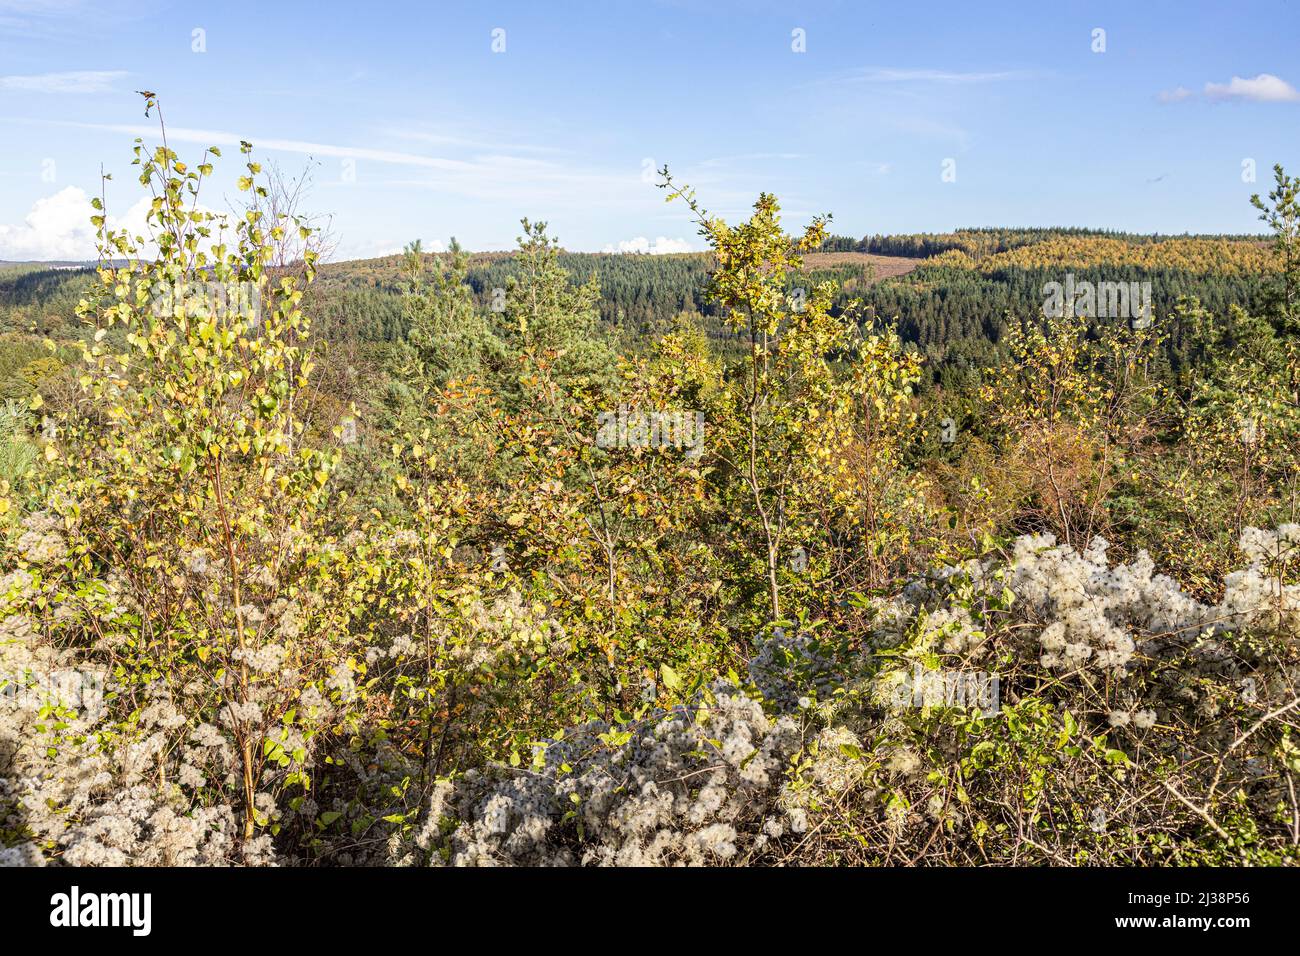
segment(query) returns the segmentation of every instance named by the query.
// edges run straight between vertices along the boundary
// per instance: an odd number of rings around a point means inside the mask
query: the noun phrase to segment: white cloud
[[[507,152],[521,152],[562,154],[568,151],[560,147],[522,143],[500,139],[476,138],[455,134],[412,129],[404,126],[390,126],[381,131],[388,136],[434,145],[487,151],[496,153]]]
[[[1245,79],[1235,76],[1226,84],[1206,83],[1204,90],[1206,96],[1212,99],[1236,99],[1260,102],[1291,102],[1300,101],[1300,92],[1284,80],[1270,74],[1262,73],[1252,79]]]
[[[345,241],[329,255],[329,260],[337,262],[381,258],[402,254],[407,243],[387,238],[354,241],[352,242]],[[440,240],[435,239],[430,241],[421,240],[424,251],[428,253],[439,253],[447,251],[446,244]]]
[[[29,260],[95,260],[98,255],[96,240],[97,231],[90,221],[95,212],[85,191],[79,187],[69,186],[58,192],[35,202],[21,224],[12,225],[0,224],[0,260],[20,261]],[[152,255],[153,248],[149,241],[153,231],[147,221],[147,215],[151,207],[151,196],[142,196],[120,217],[109,215],[107,225],[110,230],[127,228],[132,236],[140,236],[146,240],[141,254]],[[213,211],[200,204],[197,208],[201,211]]]
[[[924,82],[958,84],[980,83],[1006,80],[1023,76],[1021,72],[1011,71],[987,72],[959,72],[925,69],[863,68],[851,75],[850,79],[863,82],[899,83],[914,82]]]
[[[1179,86],[1171,90],[1161,91],[1157,96],[1158,101],[1166,103],[1175,102],[1184,100],[1192,96],[1192,91],[1183,86]]]
[[[128,74],[124,71],[70,71],[39,74],[0,76],[0,91],[47,93],[91,94],[112,92],[114,81]]]
[[[28,39],[47,39],[56,34],[66,35],[69,29],[84,29],[89,19],[101,23],[122,15],[120,11],[108,9],[111,5],[101,0],[94,6],[89,7],[81,0],[0,0],[0,30],[8,40],[21,36]]]
[[[636,253],[656,255],[679,253],[685,253],[693,251],[689,242],[680,238],[672,239],[660,235],[652,241],[645,237],[637,237],[630,240],[621,241],[615,246],[607,246],[602,250],[607,253]]]
[[[461,161],[388,150],[275,138],[254,139],[255,146],[262,149],[295,153],[319,157],[326,156],[430,168],[448,171],[459,171],[473,168],[473,164]],[[226,147],[238,145],[245,138],[228,131],[175,127],[168,127],[167,134],[169,141]],[[157,126],[126,124],[60,123],[50,121],[55,124],[120,133],[145,138],[158,135]]]
[[[765,152],[758,152],[731,156],[716,157],[704,160],[698,164],[702,167],[713,167],[728,166],[739,163],[767,160],[794,161],[808,159],[807,154],[797,153]]]
[[[14,260],[85,259],[95,256],[94,229],[88,219],[94,214],[88,198],[82,189],[70,186],[51,196],[36,201],[22,223],[18,225],[0,225],[0,259]]]
[[[473,198],[531,203],[567,202],[586,207],[594,203],[639,203],[663,195],[642,180],[639,164],[620,171],[606,168],[588,168],[574,163],[488,154],[468,160],[418,154],[403,151],[298,140],[241,136],[229,131],[168,126],[168,142],[233,147],[246,138],[259,150],[293,153],[318,158],[354,159],[365,171],[357,173],[357,182],[377,186],[431,189]],[[46,119],[29,121],[38,124],[116,133],[149,139],[157,135],[157,128],[141,124],[103,124]],[[372,163],[420,169],[423,179],[382,179],[371,173]],[[332,185],[327,177],[318,181],[319,186]]]

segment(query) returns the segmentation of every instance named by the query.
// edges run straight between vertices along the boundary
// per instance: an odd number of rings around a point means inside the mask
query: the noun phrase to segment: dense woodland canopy
[[[919,347],[927,358],[925,377],[932,382],[946,369],[996,360],[1008,315],[1027,316],[1042,310],[1043,285],[1070,270],[1079,281],[1151,281],[1157,314],[1169,316],[1181,298],[1196,298],[1208,311],[1223,312],[1234,303],[1250,311],[1259,308],[1274,262],[1266,244],[1257,237],[1157,237],[1058,229],[985,230],[934,236],[869,237],[858,242],[832,236],[821,248],[833,251],[851,244],[855,252],[917,258],[906,274],[876,282],[870,259],[811,267],[789,278],[788,287],[809,289],[826,279],[838,283],[833,307],[840,312],[859,299],[865,321],[896,323],[904,341]],[[724,353],[738,345],[705,291],[713,258],[708,254],[588,254],[559,252],[557,263],[579,283],[595,278],[600,288],[599,317],[626,349],[641,349],[683,316],[691,316]],[[402,256],[325,265],[309,294],[318,336],[349,345],[399,342],[410,332],[403,308]],[[0,327],[10,332],[48,332],[67,323],[86,280],[85,272],[65,269],[44,271],[29,266],[0,270]],[[516,254],[469,254],[466,280],[481,308],[490,309],[493,295],[519,267]],[[426,261],[436,266],[446,254],[425,253]]]
[[[824,219],[793,229],[765,193],[744,222],[726,223],[664,169],[662,188],[696,217],[708,253],[670,256],[567,254],[545,224],[524,220],[514,253],[427,252],[323,265],[311,223],[282,204],[251,150],[189,157],[142,143],[136,164],[156,196],[148,238],[110,230],[96,201],[103,263],[90,270],[0,270],[0,674],[15,706],[0,714],[0,861],[21,863],[216,864],[1277,864],[1297,862],[1300,676],[1300,215],[1296,183],[1279,166],[1272,194],[1255,198],[1267,236],[1154,237],[1067,229],[980,229],[935,236],[830,237]],[[1150,282],[1154,320],[1044,313],[1044,287],[1069,275],[1080,282]],[[241,162],[248,214],[229,223],[193,202],[217,163]],[[878,278],[869,256],[908,257],[916,267]]]

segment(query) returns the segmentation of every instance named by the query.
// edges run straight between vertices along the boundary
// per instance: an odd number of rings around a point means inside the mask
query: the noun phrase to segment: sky
[[[654,169],[666,163],[710,212],[734,221],[765,191],[777,194],[790,229],[827,212],[836,234],[907,233],[977,226],[1066,225],[1165,233],[1261,231],[1248,196],[1267,192],[1275,162],[1300,172],[1300,6],[1291,2],[1118,2],[767,2],[763,0],[606,0],[602,2],[285,2],[200,4],[139,0],[0,0],[0,260],[79,259],[94,256],[88,197],[100,194],[102,170],[112,223],[141,222],[141,189],[131,173],[133,139],[157,142],[156,118],[146,119],[138,90],[154,91],[162,104],[171,146],[194,163],[209,144],[224,150],[203,202],[219,210],[237,203],[238,141],[250,140],[263,164],[310,180],[305,209],[329,219],[338,259],[386,255],[417,238],[435,250],[454,236],[472,250],[511,248],[523,217],[544,221],[566,249],[671,252],[704,247],[687,211],[655,187]]]

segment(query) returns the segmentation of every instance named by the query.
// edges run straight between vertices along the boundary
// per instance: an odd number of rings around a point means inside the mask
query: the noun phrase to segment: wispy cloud
[[[560,147],[529,144],[491,138],[487,136],[469,136],[458,133],[415,129],[405,126],[383,128],[380,133],[394,138],[436,146],[474,150],[486,150],[498,153],[521,152],[543,154],[562,154],[569,151]]]
[[[969,147],[971,136],[966,129],[953,123],[932,119],[913,113],[882,116],[880,120],[883,124],[905,133],[936,140],[946,140],[954,143],[963,150]]]
[[[786,152],[756,152],[752,153],[718,157],[703,160],[698,164],[702,167],[724,167],[739,163],[774,160],[779,161],[797,161],[809,158],[806,154]]]
[[[95,11],[89,10],[78,0],[0,0],[0,27],[7,39],[22,36],[28,39],[47,38],[55,31],[56,26],[79,21],[84,22],[86,15]]]
[[[329,257],[331,261],[346,261],[352,259],[369,259],[382,258],[401,254],[406,244],[405,240],[401,241],[386,237],[353,241],[344,239]],[[420,239],[425,252],[446,252],[447,246],[441,239]]]
[[[113,92],[115,81],[128,75],[126,71],[69,71],[38,74],[0,76],[0,91],[57,94],[93,94]]]
[[[368,171],[357,173],[354,182],[376,187],[425,189],[482,200],[515,201],[529,203],[562,203],[582,208],[592,203],[641,203],[660,196],[643,178],[640,165],[621,169],[530,157],[485,155],[462,159],[397,150],[271,137],[264,138],[222,130],[168,126],[167,135],[170,143],[188,143],[203,146],[231,147],[246,139],[258,150],[355,161]],[[157,128],[144,124],[101,124],[69,121],[8,118],[12,122],[24,122],[121,134],[148,140],[157,136]],[[420,178],[386,178],[370,172],[371,164],[418,169]],[[318,186],[351,185],[322,179],[315,181]]]
[[[910,83],[961,84],[975,84],[1010,80],[1029,75],[1019,71],[987,71],[965,72],[930,69],[866,67],[847,74],[840,80],[850,82],[892,84]]]
[[[1287,82],[1272,74],[1262,73],[1253,78],[1234,76],[1226,83],[1206,82],[1203,89],[1203,97],[1213,101],[1241,101],[1271,103],[1300,101],[1300,91]],[[1163,103],[1175,103],[1195,98],[1197,94],[1182,85],[1173,89],[1160,92],[1156,98]]]
[[[167,133],[168,141],[224,147],[237,145],[243,140],[252,140],[259,149],[301,154],[316,157],[344,158],[444,170],[472,169],[474,164],[464,161],[398,151],[280,138],[266,138],[254,139],[227,131],[168,126]],[[105,124],[47,121],[51,124],[130,135],[134,137],[149,138],[157,135],[157,127],[140,124]]]
[[[1222,100],[1233,99],[1260,102],[1293,102],[1300,101],[1300,92],[1288,83],[1274,75],[1262,73],[1250,80],[1235,76],[1226,84],[1206,83],[1204,92],[1208,98]]]
[[[983,95],[979,88],[985,85],[1027,79],[1039,74],[1018,70],[959,71],[929,68],[903,68],[871,66],[842,72],[809,82],[802,88],[823,94],[829,91],[835,95],[817,100],[817,108],[838,115],[838,121],[847,121],[846,111],[852,114],[854,122],[867,122],[884,129],[930,139],[950,141],[959,149],[968,149],[971,134],[962,126],[962,119],[979,106],[970,99]],[[963,90],[966,103],[962,105],[958,90]]]
[[[70,15],[78,12],[85,6],[78,0],[0,0],[0,13],[28,16],[37,15],[43,16],[64,15]]]

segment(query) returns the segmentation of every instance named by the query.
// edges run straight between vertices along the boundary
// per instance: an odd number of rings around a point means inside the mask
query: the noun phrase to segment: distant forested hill
[[[1267,246],[1255,236],[1149,236],[1081,229],[987,229],[951,233],[830,238],[821,252],[806,257],[804,274],[791,280],[791,289],[834,278],[839,284],[837,308],[859,299],[865,321],[897,324],[902,337],[926,354],[926,376],[933,382],[996,361],[1007,315],[1029,316],[1042,309],[1043,285],[1072,273],[1078,281],[1150,281],[1156,316],[1168,316],[1181,296],[1194,296],[1217,315],[1234,303],[1253,311],[1261,305],[1262,278],[1271,268]],[[712,259],[706,254],[652,255],[563,253],[558,261],[579,283],[595,276],[601,288],[601,316],[630,346],[668,328],[678,315],[694,316],[721,350],[737,346],[704,296]],[[405,337],[401,256],[327,264],[309,294],[317,337],[333,343],[392,343]],[[29,336],[75,339],[74,308],[93,272],[87,269],[49,268],[34,264],[6,264],[0,268],[0,329],[11,346]],[[513,253],[477,253],[471,256],[468,281],[480,306],[490,309],[495,289],[504,288],[519,261]]]

